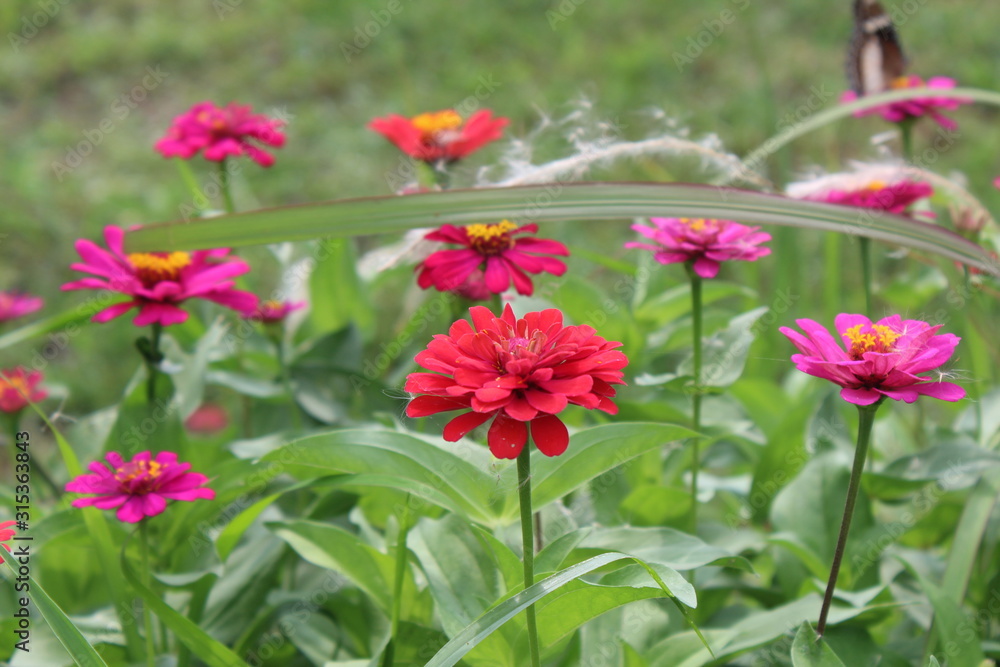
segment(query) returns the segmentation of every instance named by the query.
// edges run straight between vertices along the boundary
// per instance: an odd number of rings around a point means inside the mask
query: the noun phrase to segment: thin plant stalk
[[[410,527],[409,512],[409,502],[410,498],[408,494],[400,517],[396,543],[395,566],[391,615],[391,636],[383,656],[382,667],[393,667],[394,661],[395,644],[398,636],[401,607],[403,585],[405,578],[408,554],[407,543],[408,531]]]
[[[146,653],[147,667],[155,667],[156,655],[154,644],[152,617],[148,604],[143,602],[143,617]],[[142,519],[139,526],[143,577],[143,584],[149,589],[151,584],[151,578],[148,531],[145,519]]]
[[[816,632],[819,637],[823,636],[844,553],[865,464],[870,444],[875,415],[884,398],[870,405],[858,405],[859,423],[856,449],[842,521],[828,583],[824,597]]]
[[[299,407],[295,399],[291,378],[291,367],[289,363],[282,331],[279,324],[265,324],[268,335],[275,347],[279,368],[281,382],[291,404],[292,426],[298,432],[302,427],[302,418]]]
[[[871,240],[866,237],[859,237],[859,250],[861,263],[863,288],[865,299],[865,313],[870,316],[874,315],[873,311],[872,280],[872,259]]]
[[[534,553],[533,520],[531,491],[530,454],[530,443],[526,443],[517,459],[518,484],[522,538],[523,558],[524,588],[528,588],[534,584]],[[531,660],[531,667],[541,667],[540,659],[535,611],[533,603],[525,609],[529,649]]]
[[[163,326],[160,322],[156,322],[151,325],[151,339],[150,347],[146,355],[146,359],[148,372],[147,387],[147,401],[150,406],[153,405],[156,395],[156,385],[159,373],[158,366],[161,360],[160,345]]]
[[[231,190],[230,175],[228,168],[228,160],[224,159],[218,163],[220,187],[223,199],[225,210],[227,214],[232,214],[236,212]]]
[[[694,392],[692,398],[692,429],[696,432],[700,431],[701,422],[702,376],[702,279],[694,270],[693,266],[690,262],[685,265],[690,281],[692,316],[693,372]],[[698,498],[698,479],[700,464],[700,439],[696,436],[692,441],[691,486],[691,504],[690,519],[692,532],[696,531],[697,526]]]

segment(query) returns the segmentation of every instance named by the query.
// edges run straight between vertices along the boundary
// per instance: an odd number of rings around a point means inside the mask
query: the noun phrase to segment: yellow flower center
[[[872,192],[881,190],[887,188],[887,183],[879,180],[874,180],[867,184],[864,189]]]
[[[15,375],[7,377],[0,376],[0,392],[5,391],[9,389],[13,389],[21,395],[26,397],[30,395],[31,391],[26,381],[25,377]]]
[[[460,128],[464,121],[461,116],[452,109],[440,111],[420,114],[412,118],[411,122],[415,128],[419,130],[425,140],[432,140],[440,133]]]
[[[860,332],[864,324],[859,324],[847,329],[844,333],[851,342],[851,347],[848,353],[852,360],[860,360],[866,352],[886,353],[894,351],[893,343],[903,335],[884,325],[871,325],[870,330],[864,333]]]
[[[686,225],[696,232],[700,232],[704,230],[708,223],[708,219],[700,218],[695,219],[687,218],[679,218],[680,222]]]
[[[503,220],[499,223],[493,224],[473,224],[465,227],[470,246],[478,252],[484,255],[496,255],[514,247],[514,240],[509,233],[517,229],[517,225],[507,220]]]
[[[273,300],[264,300],[260,306],[260,310],[277,310],[281,309],[283,305],[281,301]]]
[[[169,280],[177,281],[182,269],[191,264],[191,257],[187,252],[175,251],[168,253],[163,252],[141,253],[133,253],[128,255],[128,259],[136,271],[137,275],[146,287],[150,287],[162,281]]]
[[[140,460],[127,462],[121,467],[116,470],[114,476],[116,480],[123,483],[131,481],[137,478],[156,479],[163,471],[164,467],[156,461],[150,461]]]
[[[915,87],[923,87],[924,83],[918,81],[915,86],[911,81],[911,77],[906,75],[895,78],[889,84],[890,89],[895,90],[909,89]]]

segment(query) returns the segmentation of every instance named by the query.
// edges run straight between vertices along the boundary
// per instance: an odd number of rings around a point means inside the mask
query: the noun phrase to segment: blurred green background
[[[844,60],[852,23],[850,2],[766,2],[747,0],[446,2],[441,0],[330,1],[192,0],[152,3],[117,0],[5,0],[0,7],[0,105],[4,153],[0,175],[1,289],[19,287],[47,298],[46,315],[72,308],[88,295],[59,292],[59,285],[75,278],[73,240],[98,236],[104,224],[131,225],[178,218],[191,201],[174,164],[152,150],[173,117],[201,100],[252,104],[257,111],[288,118],[287,142],[270,170],[247,163],[236,189],[241,208],[388,193],[386,174],[400,165],[397,150],[364,126],[372,117],[394,112],[406,115],[458,105],[489,83],[483,105],[512,120],[508,137],[526,137],[543,116],[562,117],[589,99],[593,118],[608,120],[634,140],[654,129],[649,109],[660,109],[697,139],[716,132],[728,150],[742,155],[797,118],[834,103],[845,86]],[[993,0],[902,0],[885,4],[895,17],[913,74],[952,76],[964,85],[995,89],[1000,78],[1000,5]],[[131,346],[136,330],[125,319],[84,328],[46,371],[68,386],[76,409],[93,409],[118,399],[123,381],[140,363]],[[879,118],[842,121],[793,144],[764,166],[779,186],[814,165],[836,171],[848,160],[878,156],[869,138],[890,128]],[[960,140],[932,166],[942,174],[958,170],[969,177],[969,188],[995,210],[1000,199],[989,183],[999,172],[997,110],[977,105],[951,114],[960,121]],[[704,179],[690,164],[652,161],[596,172],[592,178]],[[492,145],[468,161],[464,181],[503,153],[504,143]],[[0,365],[9,367],[34,351],[37,341],[0,352]],[[569,146],[552,140],[539,148],[537,159],[568,154]],[[561,228],[580,235],[571,245],[600,235],[592,225]],[[200,159],[191,162],[201,182],[208,182],[213,170]],[[918,127],[918,148],[937,128],[927,121]],[[262,293],[274,285],[255,284]]]

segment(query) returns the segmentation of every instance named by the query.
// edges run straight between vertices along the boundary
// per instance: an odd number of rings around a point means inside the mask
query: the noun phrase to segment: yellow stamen
[[[864,324],[859,324],[847,329],[844,333],[851,342],[851,347],[848,355],[854,360],[862,359],[865,352],[887,353],[894,351],[893,343],[903,335],[884,325],[871,325],[870,330],[865,333],[860,332]]]
[[[887,183],[879,180],[875,180],[870,182],[865,186],[864,190],[871,191],[876,191],[884,189],[887,187]]]
[[[679,218],[680,222],[690,227],[693,231],[698,232],[703,231],[707,224],[708,224],[708,220],[701,218],[696,219],[686,218]]]
[[[470,244],[475,250],[485,255],[494,255],[514,247],[514,241],[509,234],[519,227],[506,219],[499,223],[493,224],[473,224],[465,227]]]
[[[411,122],[424,136],[429,138],[443,131],[458,129],[464,122],[461,116],[452,109],[435,112],[431,112],[420,114],[412,118]]]
[[[115,479],[120,482],[127,482],[139,477],[144,476],[150,479],[155,479],[162,473],[163,467],[158,461],[145,461],[141,460],[126,463],[120,468],[116,470]]]
[[[896,90],[913,88],[914,87],[921,87],[925,86],[918,79],[915,86],[911,81],[911,77],[906,75],[895,78],[889,84],[890,89]]]
[[[133,253],[128,255],[128,260],[136,270],[138,277],[147,287],[166,280],[177,280],[182,269],[191,264],[191,257],[187,252],[175,251],[168,253],[159,252],[147,253]]]

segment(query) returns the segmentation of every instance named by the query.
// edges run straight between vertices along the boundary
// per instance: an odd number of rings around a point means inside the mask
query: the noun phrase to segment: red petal
[[[568,401],[566,396],[562,394],[551,394],[543,391],[535,390],[529,390],[524,393],[527,402],[541,413],[555,414],[564,409],[567,405]]]
[[[498,458],[509,459],[517,458],[527,441],[528,431],[525,422],[509,418],[504,413],[500,412],[489,429],[488,436],[488,441],[491,452]]]
[[[415,397],[407,406],[406,411],[407,416],[413,418],[431,415],[440,412],[453,410],[457,409],[468,408],[470,404],[469,399],[458,399],[427,395]]]
[[[468,412],[458,416],[451,420],[445,427],[443,431],[443,439],[450,442],[455,442],[472,430],[485,422],[492,416],[491,413]]]
[[[568,446],[569,438],[568,432],[562,421],[554,415],[547,415],[531,421],[531,433],[534,441],[539,450],[546,456],[557,456],[565,452]]]

